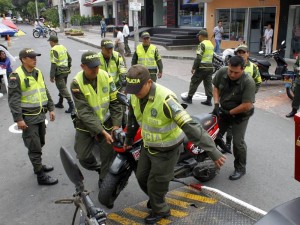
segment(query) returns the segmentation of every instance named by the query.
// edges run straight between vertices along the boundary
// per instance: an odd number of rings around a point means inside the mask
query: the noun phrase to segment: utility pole
[[[36,17],[38,20],[39,16],[38,7],[37,0],[35,0],[36,12]]]
[[[62,8],[62,4],[61,0],[58,0],[58,12],[59,18],[60,32],[63,32],[64,30],[63,14]]]
[[[134,42],[135,50],[139,42],[139,38],[138,25],[138,11],[136,10],[132,11],[134,12],[134,32],[135,30],[134,35]],[[134,1],[134,3],[136,3],[139,1],[135,0]]]

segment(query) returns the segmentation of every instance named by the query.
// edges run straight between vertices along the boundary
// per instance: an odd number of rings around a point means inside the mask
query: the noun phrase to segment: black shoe
[[[243,171],[239,171],[235,170],[234,173],[229,176],[229,179],[232,180],[236,180],[240,179],[244,174],[245,176],[246,171],[245,170]]]
[[[186,97],[181,97],[182,100],[189,104],[192,104],[192,97],[188,96]]]
[[[45,172],[49,172],[54,170],[54,167],[52,166],[42,165],[42,170]],[[35,172],[35,174],[38,174],[38,172]]]
[[[288,118],[294,117],[294,116],[297,112],[297,110],[296,109],[292,109],[292,111],[288,114],[285,116]]]
[[[201,102],[201,104],[209,106],[213,106],[212,105],[211,101],[206,101],[208,100]]]
[[[152,207],[150,203],[150,200],[148,200],[146,206],[148,209],[152,209]]]
[[[150,215],[149,215],[144,219],[146,224],[154,224],[163,218],[165,218],[171,215],[170,210],[166,211],[168,212],[163,212],[157,213],[151,212]]]
[[[57,103],[56,105],[55,103],[55,108],[64,108],[63,104],[61,103]]]
[[[39,172],[37,177],[37,181],[39,185],[54,185],[58,183],[58,179],[52,178],[51,176],[47,175],[43,172]]]
[[[68,110],[65,110],[65,113],[74,113],[75,107],[74,109],[74,104],[71,100],[71,102],[68,102],[69,106]]]

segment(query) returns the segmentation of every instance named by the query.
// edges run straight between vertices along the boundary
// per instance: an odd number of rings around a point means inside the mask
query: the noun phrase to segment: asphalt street
[[[290,101],[286,96],[283,82],[271,81],[263,84],[257,96],[255,113],[249,122],[246,138],[248,149],[248,155],[247,174],[241,179],[237,181],[231,181],[227,178],[233,171],[233,155],[227,155],[227,161],[216,178],[204,184],[219,189],[238,198],[266,211],[279,204],[299,196],[299,183],[293,179],[294,167],[294,121],[283,116],[290,111]],[[75,132],[69,115],[65,114],[60,108],[56,110],[56,120],[47,124],[46,144],[43,150],[43,161],[54,166],[55,170],[49,174],[60,179],[56,186],[44,187],[38,185],[29,160],[20,133],[9,132],[9,128],[13,123],[7,101],[7,95],[0,99],[0,119],[1,134],[0,139],[2,154],[0,161],[0,203],[0,225],[9,224],[47,225],[52,224],[63,225],[71,223],[74,209],[74,205],[55,205],[54,200],[71,197],[75,190],[65,173],[60,160],[59,153],[60,146],[65,146],[75,158],[73,147]],[[43,54],[38,59],[37,67],[41,69],[44,75],[46,83],[54,101],[58,100],[58,92],[55,85],[51,83],[49,75],[50,67],[49,53],[50,45],[45,38],[35,39],[31,34],[32,27],[24,25],[23,29],[27,32],[26,36],[12,38],[9,50],[14,56],[18,56],[18,52],[25,47],[31,47]],[[164,67],[163,77],[158,82],[173,90],[178,96],[188,90],[192,60],[163,59]],[[134,204],[147,200],[147,196],[140,190],[134,176],[131,176],[129,184],[115,202],[115,207],[107,212],[113,212]],[[80,59],[83,52],[88,50],[99,51],[98,49],[71,40],[59,33],[60,43],[67,47],[73,59],[72,72],[68,80],[72,79],[80,69]],[[97,206],[101,206],[97,201],[98,190],[97,185],[98,175],[94,172],[86,171],[80,166],[84,175],[86,189],[91,191],[91,197]],[[213,108],[201,105],[197,100],[186,109],[191,115],[211,112]],[[170,184],[170,190],[183,186],[180,184]],[[202,83],[197,91],[204,92]],[[193,178],[189,178],[186,182],[197,182]],[[17,58],[14,69],[21,63]],[[127,58],[127,64],[130,65],[130,58]],[[6,42],[1,39],[1,44]]]

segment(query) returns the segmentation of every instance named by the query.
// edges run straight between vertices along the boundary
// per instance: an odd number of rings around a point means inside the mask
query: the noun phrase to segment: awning
[[[102,6],[106,4],[104,3],[113,2],[111,0],[97,0],[91,4],[93,5],[91,6]]]
[[[11,28],[2,23],[0,23],[0,35],[8,35],[12,36],[18,31],[16,30]]]

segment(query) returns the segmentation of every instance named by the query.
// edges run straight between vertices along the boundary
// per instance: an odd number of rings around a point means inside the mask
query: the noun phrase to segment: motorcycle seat
[[[198,115],[195,115],[191,116],[194,121],[195,119],[195,121],[200,123],[202,127],[206,130],[210,130],[208,129],[211,128],[215,122],[214,123],[214,118],[212,114],[202,114]]]
[[[270,62],[266,60],[257,60],[257,63],[263,65],[263,66],[267,66],[267,67],[271,66]]]
[[[256,221],[255,225],[290,225],[299,224],[300,220],[299,207],[300,209],[300,197],[297,198],[282,204],[274,208],[263,217],[257,222]]]

